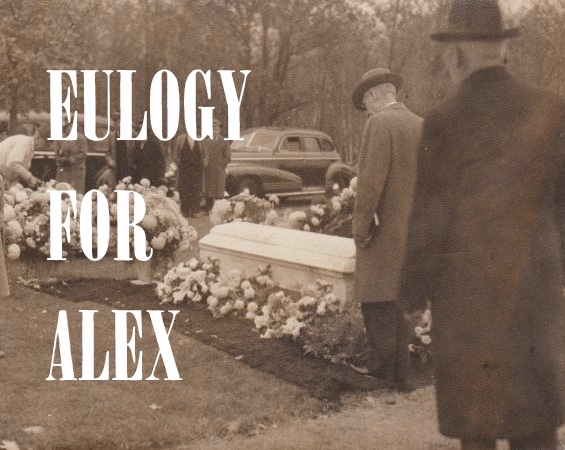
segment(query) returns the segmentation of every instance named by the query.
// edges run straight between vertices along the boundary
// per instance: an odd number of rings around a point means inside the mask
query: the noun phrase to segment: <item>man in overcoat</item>
[[[370,114],[364,129],[359,155],[357,189],[353,220],[353,235],[356,246],[356,270],[354,280],[355,298],[360,303],[370,350],[365,369],[369,374],[401,387],[406,381],[408,365],[407,325],[397,304],[399,281],[401,277],[409,214],[412,202],[415,180],[417,149],[420,137],[422,119],[409,111],[405,105],[396,100],[397,91],[401,88],[403,80],[400,76],[385,69],[373,69],[365,74],[353,93],[353,102],[356,108]]]
[[[147,139],[144,141],[135,141],[133,151],[132,178],[133,182],[137,183],[146,178],[152,186],[160,186],[164,184],[165,166],[165,158],[159,141],[150,127],[148,127],[147,134]],[[141,121],[134,128],[137,133],[141,128]]]
[[[230,144],[221,135],[221,124],[219,120],[214,119],[213,124],[213,139],[207,138],[202,141],[204,176],[203,184],[204,182],[203,192],[206,199],[206,206],[209,211],[212,208],[215,200],[224,198],[226,183],[226,168],[231,160]]]
[[[108,148],[105,157],[108,167],[112,170],[107,181],[112,188],[124,178],[133,174],[132,169],[134,158],[134,148],[136,141],[131,140],[125,141],[119,139],[120,113],[116,110],[112,115],[112,127],[109,135],[108,144]]]
[[[57,142],[58,146],[56,150],[56,158],[57,170],[56,181],[63,182],[69,183],[78,193],[85,194],[86,164],[88,148],[88,143],[86,138],[82,132],[78,131],[76,140],[64,140]],[[71,123],[66,123],[63,128],[63,135],[67,135],[71,127]]]
[[[441,434],[461,440],[463,449],[495,450],[496,439],[508,439],[512,450],[557,450],[556,428],[562,423],[565,374],[565,305],[563,296],[562,255],[565,203],[565,103],[552,94],[522,85],[511,76],[504,66],[507,39],[518,34],[519,30],[504,28],[497,0],[453,0],[447,29],[432,35],[435,40],[451,44],[456,55],[455,68],[462,82],[457,93],[425,118],[413,214],[410,222],[405,275],[400,299],[406,310],[422,308],[430,301],[434,320],[433,337],[438,415]]]
[[[181,211],[185,217],[194,217],[199,211],[202,192],[203,164],[202,158],[201,143],[195,140],[185,131],[178,136],[174,143],[176,157],[177,173],[177,181],[176,187],[180,198]]]

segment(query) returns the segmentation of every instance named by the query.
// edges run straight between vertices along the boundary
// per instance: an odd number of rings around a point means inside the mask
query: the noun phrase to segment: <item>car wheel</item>
[[[237,185],[237,194],[242,193],[247,190],[249,194],[258,196],[262,194],[260,181],[255,178],[251,177],[244,177]]]

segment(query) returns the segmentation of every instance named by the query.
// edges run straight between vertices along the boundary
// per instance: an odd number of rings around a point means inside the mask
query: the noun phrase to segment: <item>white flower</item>
[[[317,217],[313,217],[312,216],[311,221],[312,226],[316,227],[320,225],[320,221]]]
[[[21,203],[27,200],[28,197],[25,191],[18,191],[16,195],[15,194],[15,199],[16,203]]]
[[[217,307],[219,302],[218,298],[215,297],[211,295],[212,296],[209,296],[207,300],[207,304],[212,308],[213,308]]]
[[[334,212],[338,212],[341,211],[342,207],[342,206],[341,202],[332,200],[332,208]]]
[[[198,268],[199,262],[196,258],[191,258],[188,262],[188,266],[191,270],[195,270]]]
[[[247,311],[245,315],[245,318],[249,320],[254,320],[256,316],[255,312]]]
[[[428,309],[423,313],[422,318],[423,322],[429,326],[431,326],[432,316],[431,311],[432,310]]]
[[[305,212],[303,211],[295,211],[291,213],[288,218],[291,222],[301,222],[306,220],[307,218],[307,216]]]
[[[245,307],[245,303],[241,300],[237,300],[234,305],[235,309],[239,310],[243,310]]]
[[[20,224],[16,220],[12,220],[8,222],[7,222],[5,226],[5,230],[4,230],[8,241],[13,241],[17,240],[22,236],[23,232],[23,230]]]
[[[267,315],[258,315],[256,314],[254,320],[256,329],[260,329],[264,327],[267,327],[269,323],[269,320]]]
[[[247,306],[247,311],[250,312],[255,313],[258,309],[258,304],[255,302],[249,302]]]
[[[27,238],[26,239],[26,245],[30,248],[35,249],[36,247],[36,243],[34,239],[30,237],[29,237]]]
[[[431,337],[428,335],[423,335],[425,336],[421,336],[421,342],[425,345],[430,345],[432,341]]]
[[[8,252],[7,254],[8,258],[13,259],[18,259],[21,253],[21,250],[18,244],[13,243],[8,246]]]
[[[303,230],[306,231],[310,231],[311,229],[309,225],[307,224],[306,223],[303,227]]]
[[[13,205],[15,204],[15,198],[13,195],[6,193],[4,197],[6,204]]]
[[[247,289],[252,288],[252,286],[249,280],[243,280],[240,286],[243,290]]]
[[[151,243],[151,247],[156,250],[161,250],[166,246],[167,242],[166,237],[165,237],[162,232],[160,235],[153,238],[152,237]]]
[[[4,221],[7,222],[16,219],[16,213],[14,207],[9,204],[5,204],[3,209]]]
[[[247,301],[248,300],[255,298],[255,291],[253,288],[249,288],[244,290],[244,297]]]
[[[312,205],[310,208],[311,211],[315,214],[319,216],[323,216],[324,214],[324,209],[319,205]]]
[[[424,333],[425,332],[423,327],[419,326],[416,326],[414,330],[416,336],[422,336]]]
[[[269,210],[266,215],[265,222],[265,224],[269,225],[273,225],[277,222],[278,218],[278,215],[276,211],[274,210]]]
[[[150,187],[151,185],[150,181],[146,178],[142,178],[139,182],[140,185],[144,187]]]
[[[326,303],[327,302],[323,301],[318,304],[316,313],[319,315],[325,315],[326,311]]]
[[[349,186],[352,190],[356,190],[357,184],[357,177],[353,177],[350,181],[350,186]]]
[[[219,311],[221,315],[225,315],[229,314],[232,310],[233,307],[231,303],[228,302],[221,307]]]
[[[223,299],[227,298],[229,295],[229,288],[226,286],[219,286],[216,294],[217,296],[220,300]]]
[[[245,205],[244,202],[239,201],[235,203],[234,210],[234,215],[237,217],[242,217],[245,209]]]
[[[151,214],[147,214],[143,219],[140,224],[143,229],[146,230],[153,230],[158,227],[158,222],[157,218],[153,215]]]

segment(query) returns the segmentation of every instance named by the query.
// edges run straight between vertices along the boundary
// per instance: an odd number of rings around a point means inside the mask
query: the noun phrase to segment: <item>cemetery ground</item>
[[[457,443],[438,434],[430,370],[418,370],[417,389],[408,393],[395,393],[372,378],[359,375],[345,366],[303,355],[301,349],[290,340],[261,340],[250,321],[228,317],[214,320],[201,304],[161,306],[151,286],[134,286],[126,281],[87,279],[44,284],[38,291],[12,280],[13,296],[4,300],[0,322],[0,449],[106,450],[119,449],[276,450],[309,449],[456,450]],[[182,381],[164,381],[167,374],[162,360],[157,364],[156,381],[115,381],[114,340],[115,335],[113,310],[157,310],[166,308],[180,310],[169,338]],[[60,381],[61,371],[57,366],[52,372],[57,381],[46,381],[50,371],[57,317],[60,310],[67,310],[75,378],[80,378],[82,373],[81,334],[81,310],[98,310],[95,319],[94,375],[102,373],[105,352],[109,351],[109,381]],[[137,338],[136,351],[143,350],[142,378],[150,375],[159,350],[149,319],[145,313],[142,323],[143,335]],[[193,222],[201,237],[208,230],[207,218],[201,217]],[[129,376],[134,373],[134,363],[129,359]]]
[[[323,367],[310,366],[306,357],[294,355],[297,362],[293,365],[274,341],[264,341],[255,336],[247,340],[251,350],[239,357],[218,344],[208,345],[198,338],[198,329],[191,335],[183,332],[184,327],[174,328],[170,340],[182,381],[164,381],[166,375],[162,360],[155,373],[159,381],[114,381],[114,319],[111,310],[124,306],[124,297],[104,303],[77,298],[72,301],[22,286],[16,283],[11,297],[3,300],[3,313],[0,317],[0,369],[3,375],[0,379],[0,449],[94,449],[98,450],[127,449],[321,449],[334,448],[353,449],[374,448],[375,443],[386,443],[383,449],[425,449],[429,443],[447,443],[435,432],[433,401],[430,386],[404,395],[361,384],[336,385],[341,367],[329,364]],[[95,376],[101,374],[105,351],[110,351],[109,365],[110,381],[61,381],[60,367],[53,370],[56,381],[45,381],[49,375],[58,310],[67,310],[75,378],[82,377],[80,310],[98,310],[95,323]],[[145,379],[151,372],[158,350],[149,320],[145,317],[142,324],[143,334],[137,341],[136,350],[143,350],[143,374]],[[278,375],[252,365],[255,341],[268,346],[273,366],[279,369]],[[301,373],[312,385],[329,386],[327,392],[319,392],[286,380],[279,375],[293,370]],[[182,310],[176,320],[190,324],[195,311]],[[222,342],[229,349],[228,336],[220,334],[220,328],[207,339]],[[211,323],[231,322],[244,323],[242,319],[211,319]],[[110,284],[104,281],[97,284],[102,291]],[[267,352],[263,350],[256,358],[266,360]],[[340,389],[338,398],[330,392],[336,386]],[[142,309],[138,303],[127,308]]]

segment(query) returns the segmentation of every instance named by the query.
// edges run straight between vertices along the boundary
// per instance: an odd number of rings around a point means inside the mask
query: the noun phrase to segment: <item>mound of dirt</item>
[[[374,378],[356,373],[349,366],[334,364],[326,360],[304,355],[299,345],[291,339],[260,339],[258,332],[251,321],[235,317],[213,318],[203,304],[164,305],[160,303],[153,286],[144,286],[134,285],[127,281],[111,280],[88,280],[84,279],[42,286],[41,290],[46,293],[75,302],[92,301],[123,309],[155,310],[159,308],[189,311],[188,319],[183,322],[175,323],[173,331],[184,334],[232,355],[255,369],[269,373],[285,381],[298,386],[314,397],[339,403],[340,394],[346,392],[388,389],[390,385]],[[422,366],[414,362],[413,387],[420,387],[432,384],[431,365]]]

